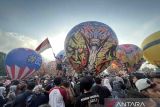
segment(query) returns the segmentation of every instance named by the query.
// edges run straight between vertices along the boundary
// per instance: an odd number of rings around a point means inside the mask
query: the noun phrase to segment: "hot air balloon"
[[[58,58],[62,60],[65,58],[65,52],[66,51],[62,50],[56,55],[56,58]]]
[[[112,29],[107,25],[103,23],[94,21],[87,21],[89,22],[84,22],[79,24],[72,28],[70,32],[68,33],[66,38],[65,41],[65,49],[66,55],[70,63],[77,73],[78,72],[82,72],[84,71],[97,73],[97,74],[103,71],[109,66],[112,59],[114,59],[115,55],[115,53],[118,42],[116,35]]]
[[[122,66],[124,70],[126,70],[130,72],[134,71],[140,68],[141,65],[143,60],[143,55],[142,51],[138,46],[131,44],[121,44],[123,45],[118,45],[116,54],[117,60],[117,62],[121,63]]]
[[[146,60],[152,64],[157,66],[160,67],[160,31],[156,32],[152,34],[145,39],[144,40],[142,43],[143,55]]]
[[[39,70],[40,67],[42,62],[42,57],[33,50],[25,48],[17,48],[15,49],[14,49],[7,54],[5,62],[6,71],[8,75],[12,80],[17,79],[22,79],[29,76],[36,71]]]
[[[65,52],[66,51],[62,50],[56,55],[55,59],[56,57],[56,69],[58,70],[62,70],[63,69],[62,64],[63,66],[63,62],[65,58]]]

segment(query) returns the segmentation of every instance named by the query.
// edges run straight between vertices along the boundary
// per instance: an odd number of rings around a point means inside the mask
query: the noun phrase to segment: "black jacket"
[[[104,105],[104,102],[105,98],[109,98],[111,95],[111,93],[107,87],[103,86],[95,85],[92,89],[92,91],[98,94],[99,96],[99,103],[103,105]]]

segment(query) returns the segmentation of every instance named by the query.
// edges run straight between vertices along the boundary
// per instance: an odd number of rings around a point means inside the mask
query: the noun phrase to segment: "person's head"
[[[6,88],[4,87],[0,87],[0,96],[3,97],[6,95]]]
[[[11,87],[10,85],[10,92],[16,92],[17,88],[17,86],[16,85],[12,85]]]
[[[61,77],[57,77],[54,79],[54,83],[56,86],[60,86],[62,82],[62,78]]]
[[[63,86],[67,88],[71,87],[70,86],[69,82],[67,81],[63,81],[62,83],[62,87]]]
[[[99,84],[100,86],[102,79],[98,77],[96,78],[95,79],[96,84]]]
[[[142,73],[135,72],[137,73],[133,73],[131,77],[132,82],[134,83],[138,80],[144,78],[146,78],[146,76]]]
[[[10,83],[13,85],[18,85],[19,83],[19,81],[18,80],[14,80]]]
[[[80,87],[82,91],[90,91],[91,88],[94,82],[93,83],[93,78],[92,78],[88,76],[84,77],[80,80]]]
[[[17,92],[22,92],[26,90],[27,86],[26,82],[22,82],[18,84],[17,87]]]
[[[145,79],[141,79],[137,80],[135,84],[137,88],[139,91],[140,92],[147,96],[151,97],[152,98],[160,98],[160,85],[156,84],[152,82],[150,82],[152,81],[146,78]]]
[[[5,85],[2,83],[0,83],[0,87],[3,87]]]
[[[29,90],[33,90],[33,89],[35,86],[36,85],[35,82],[27,82],[27,89]]]
[[[44,84],[48,84],[49,81],[46,79],[44,80]]]
[[[36,92],[34,93],[38,94],[43,92],[43,88],[42,85],[36,85],[33,90],[33,92]]]

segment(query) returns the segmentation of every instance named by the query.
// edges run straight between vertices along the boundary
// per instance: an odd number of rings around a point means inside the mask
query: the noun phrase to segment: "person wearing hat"
[[[147,96],[151,98],[160,98],[160,85],[158,84],[154,84],[156,83],[151,82],[151,80],[147,78],[143,78],[145,79],[141,79],[137,80],[135,84],[137,89],[138,89],[138,91]]]

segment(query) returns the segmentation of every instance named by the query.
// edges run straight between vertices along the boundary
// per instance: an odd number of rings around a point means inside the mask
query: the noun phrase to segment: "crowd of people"
[[[158,107],[158,104],[160,107],[159,100],[153,98],[160,98],[160,72],[152,72],[151,74],[147,74],[136,72],[123,76],[117,75],[105,75],[101,76],[85,75],[77,77],[57,76],[58,77],[50,76],[37,77],[39,76],[32,77],[24,80],[12,80],[12,81],[8,78],[1,78],[0,81],[0,107],[104,107],[106,98],[147,98],[151,101],[149,102],[153,107]]]

